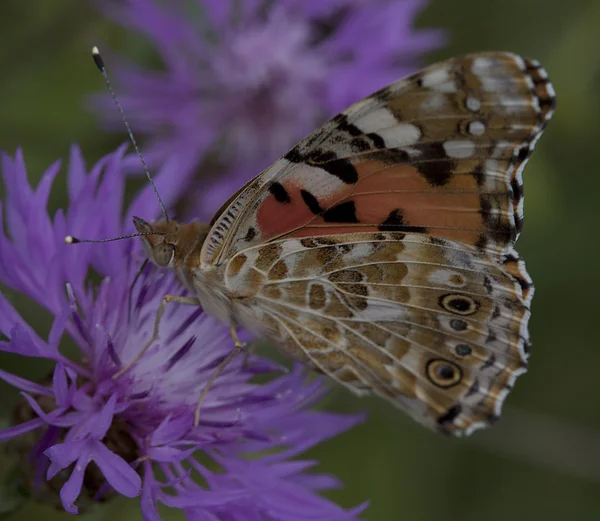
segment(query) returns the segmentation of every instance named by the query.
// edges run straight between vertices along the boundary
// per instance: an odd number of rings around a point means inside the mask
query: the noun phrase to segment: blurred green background
[[[476,0],[433,0],[419,19],[419,25],[447,29],[450,43],[442,50],[427,57],[427,61],[479,50],[509,50],[539,59],[548,71],[558,95],[558,110],[526,169],[526,227],[518,245],[537,287],[530,329],[534,343],[529,373],[520,379],[509,399],[502,419],[494,428],[463,440],[446,439],[424,430],[379,400],[359,400],[335,389],[324,405],[330,409],[352,412],[367,409],[366,423],[310,452],[307,456],[322,461],[320,469],[340,476],[346,487],[329,495],[346,507],[370,499],[371,505],[364,517],[372,521],[481,520],[600,520],[600,350],[598,344],[598,293],[600,289],[600,250],[597,236],[600,224],[600,6],[599,0],[505,0],[496,2]],[[52,160],[66,158],[72,141],[81,143],[89,164],[125,140],[125,136],[103,133],[82,103],[85,94],[103,89],[102,81],[90,60],[90,46],[98,42],[135,53],[140,43],[99,16],[87,1],[76,0],[28,1],[2,0],[0,11],[0,147],[12,154],[18,145],[24,146],[30,177],[33,181]],[[90,519],[141,520],[137,500],[119,500],[85,516]],[[27,505],[8,519],[66,519],[68,514],[44,506]],[[0,358],[1,366],[32,378],[44,375],[48,368],[18,365],[14,359]],[[2,385],[2,412],[9,410],[17,394]],[[61,206],[64,196],[57,190],[52,205]]]

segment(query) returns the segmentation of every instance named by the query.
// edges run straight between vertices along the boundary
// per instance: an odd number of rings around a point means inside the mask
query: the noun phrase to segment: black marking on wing
[[[432,143],[423,143],[418,146],[422,157],[426,159],[423,161],[414,161],[419,172],[431,186],[444,186],[450,179],[456,166],[456,162],[447,156],[442,143],[438,142]]]
[[[322,217],[326,222],[349,223],[358,223],[359,221],[356,216],[356,209],[354,201],[347,201],[334,206],[323,213]]]
[[[485,179],[485,173],[483,169],[481,164],[478,164],[473,170],[471,174],[475,180],[478,186],[478,187],[482,187]]]
[[[297,145],[285,154],[283,157],[285,159],[292,163],[300,163],[304,161],[303,155],[300,153],[299,146]]]
[[[465,395],[465,397],[468,397],[473,395],[479,392],[480,390],[480,384],[478,380],[476,378],[473,384],[470,389],[469,389]]]
[[[516,155],[516,159],[520,162],[528,160],[531,156],[533,152],[533,150],[528,146],[522,146],[518,151]]]
[[[315,196],[307,190],[301,189],[300,193],[303,200],[306,205],[313,214],[317,215],[322,214],[323,210]]]
[[[372,142],[374,146],[378,149],[385,149],[386,145],[384,140],[379,134],[372,132],[374,133],[369,133],[365,135],[372,141]]]
[[[476,248],[480,251],[485,251],[487,246],[488,241],[486,236],[485,233],[481,233],[475,244]]]
[[[488,237],[498,244],[510,244],[514,243],[517,237],[517,231],[516,227],[512,226],[510,222],[504,220],[501,214],[492,212],[492,205],[490,201],[489,195],[481,193],[480,198],[480,213],[483,218],[487,232],[485,235],[482,234],[476,244],[476,246],[483,250],[487,244]]]
[[[413,164],[410,155],[406,150],[399,148],[389,149],[391,148],[382,148],[384,149],[374,151],[370,153],[363,154],[362,158],[365,160],[381,161],[388,165],[405,164]]]
[[[442,426],[453,422],[462,411],[461,405],[457,404],[450,408],[448,411],[438,418],[437,422]]]
[[[483,284],[488,294],[492,294],[493,292],[493,288],[492,283],[490,277],[486,275],[484,278]]]
[[[350,159],[339,159],[336,153],[332,151],[325,151],[321,149],[317,149],[307,154],[302,154],[296,146],[283,157],[293,163],[305,163],[311,166],[320,168],[332,175],[337,177],[346,184],[355,184],[358,180],[358,174]],[[348,124],[348,133],[358,131],[358,135],[362,135],[358,128]]]
[[[495,364],[496,360],[496,356],[493,352],[489,357],[484,363],[481,367],[482,370],[486,369],[493,366]]]
[[[269,186],[268,191],[273,195],[277,202],[282,203],[291,203],[291,198],[288,192],[283,185],[277,182],[272,182]]]
[[[333,122],[337,125],[338,129],[344,132],[346,132],[350,135],[355,137],[357,136],[361,136],[363,133],[357,126],[349,122],[347,115],[341,113],[333,118]]]
[[[328,173],[337,177],[346,184],[355,184],[358,180],[358,173],[350,159],[337,159],[320,165],[319,166]]]
[[[385,220],[377,227],[381,231],[391,231],[423,233],[427,233],[427,228],[422,226],[412,226],[405,223],[404,220],[403,211],[399,208],[391,211]]]

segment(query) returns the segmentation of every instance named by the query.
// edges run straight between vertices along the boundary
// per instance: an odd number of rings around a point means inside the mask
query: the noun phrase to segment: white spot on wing
[[[455,159],[461,159],[471,157],[475,149],[475,142],[468,140],[451,140],[449,141],[445,141],[443,145],[445,151],[448,156]]]
[[[378,132],[383,129],[387,129],[396,126],[398,123],[393,114],[386,108],[381,107],[367,113],[363,116],[357,119],[353,124],[365,133]]]
[[[523,97],[515,97],[500,95],[498,95],[498,100],[500,104],[504,110],[507,114],[516,114],[520,113],[525,112],[532,106],[532,101]],[[539,112],[539,107],[535,110]]]
[[[468,97],[466,101],[466,105],[469,110],[474,111],[474,112],[479,110],[481,106],[481,104],[479,100],[473,97]]]
[[[426,73],[422,76],[421,81],[423,87],[433,87],[440,84],[450,81],[449,69],[440,67]]]
[[[460,272],[452,270],[441,269],[435,270],[429,275],[428,279],[433,285],[438,286],[446,286],[456,288],[461,288],[465,286],[467,282],[463,275]]]
[[[396,147],[413,145],[418,142],[421,136],[421,133],[418,127],[409,123],[399,123],[395,127],[379,131],[378,133],[384,140],[387,147]]]
[[[351,250],[347,253],[344,254],[344,261],[359,261],[363,259],[372,253],[373,249],[373,245],[368,242],[360,242],[353,245]]]
[[[407,308],[402,306],[394,305],[384,302],[374,300],[370,300],[367,307],[356,316],[363,320],[368,322],[383,321],[381,322],[390,321],[392,322],[397,321],[403,321],[407,320],[409,316]]]
[[[504,170],[499,161],[494,159],[490,159],[485,161],[485,174],[486,174],[483,178],[484,187],[486,191],[492,192],[496,190],[504,188],[498,185],[504,182]]]
[[[549,96],[554,97],[555,97],[556,93],[554,88],[552,84],[551,83],[547,83],[546,86],[546,90]],[[547,73],[546,76],[547,78]]]
[[[438,111],[445,107],[447,101],[445,96],[441,93],[436,93],[427,97],[420,106],[421,110],[426,111]]]
[[[485,130],[485,126],[482,122],[478,121],[473,121],[469,123],[468,129],[469,133],[473,135],[480,136],[484,134]]]
[[[306,164],[294,165],[294,169],[291,173],[290,178],[294,180],[300,187],[306,186],[307,182],[310,186],[310,192],[318,199],[322,197],[328,197],[337,190],[345,185],[339,178],[331,174],[319,167]]]

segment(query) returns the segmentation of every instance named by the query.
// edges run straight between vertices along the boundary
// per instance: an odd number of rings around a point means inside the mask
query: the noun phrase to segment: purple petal
[[[58,354],[51,347],[44,343],[7,302],[0,292],[0,332],[8,333],[11,342],[0,342],[0,350],[10,352],[24,356],[54,359],[58,358]]]
[[[316,465],[319,462],[313,461],[291,461],[277,464],[272,466],[271,469],[274,473],[278,480],[279,479],[292,476],[300,473]]]
[[[162,492],[156,492],[162,503],[173,508],[188,508],[193,507],[214,508],[218,508],[230,502],[237,500],[247,500],[250,496],[249,490],[241,488],[215,491],[216,490],[205,490],[195,487],[189,493],[181,492],[176,496],[172,495],[168,495]]]
[[[33,394],[37,394],[47,396],[52,396],[52,390],[45,386],[38,384],[17,376],[4,371],[0,369],[0,378],[9,384],[23,391],[29,392]]]
[[[144,466],[144,477],[141,501],[141,509],[144,521],[162,521],[162,520],[158,513],[156,498],[154,493],[155,483],[151,464],[145,461]]]
[[[168,463],[181,461],[192,455],[197,449],[196,447],[186,450],[182,450],[171,447],[150,447],[147,452],[147,454],[151,459],[155,461]]]
[[[113,394],[106,403],[100,412],[95,415],[93,423],[90,429],[91,434],[98,439],[103,439],[111,425],[115,410],[115,406],[117,401],[117,395]]]
[[[141,493],[142,489],[141,478],[134,469],[124,460],[108,449],[105,445],[94,439],[94,444],[93,459],[101,470],[108,483],[119,493],[127,497],[136,497]]]
[[[14,438],[43,426],[47,424],[43,419],[39,418],[35,418],[26,422],[13,426],[4,429],[0,429],[0,442],[6,441],[10,439]]]
[[[47,423],[51,425],[60,426],[69,426],[72,424],[67,421],[65,421],[61,416],[65,409],[57,409],[47,414],[39,405],[35,399],[25,392],[21,392],[21,394],[26,400],[35,413]]]
[[[66,326],[68,319],[69,315],[68,308],[65,307],[61,312],[57,314],[53,322],[50,332],[48,336],[48,343],[52,350],[58,352],[58,348]]]
[[[60,496],[64,509],[69,513],[74,514],[78,514],[78,507],[74,504],[81,491],[85,470],[90,461],[89,454],[85,454],[77,460],[77,462],[70,476],[60,491]]]
[[[62,363],[58,363],[55,368],[53,375],[53,389],[57,405],[61,407],[66,407],[70,405],[69,394],[69,388],[65,369]]]
[[[295,483],[308,489],[321,491],[330,490],[341,489],[343,486],[342,482],[334,476],[323,474],[299,474],[292,477]]]
[[[164,445],[183,438],[192,425],[192,420],[191,416],[186,414],[174,418],[170,415],[166,417],[150,436],[150,444],[153,446],[157,446]]]
[[[67,443],[62,443],[54,445],[43,452],[51,460],[51,465],[48,470],[47,480],[53,477],[61,470],[67,467],[84,455],[82,454],[89,452],[88,444],[88,440],[78,440]]]

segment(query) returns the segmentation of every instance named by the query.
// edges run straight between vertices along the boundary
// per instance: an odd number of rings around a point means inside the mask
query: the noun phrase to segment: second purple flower
[[[203,178],[219,172],[235,172],[240,185],[274,161],[301,138],[327,119],[357,100],[413,71],[424,53],[439,46],[444,39],[441,30],[414,30],[413,21],[425,4],[425,0],[339,0],[324,2],[320,0],[292,0],[285,2],[200,0],[163,3],[152,0],[127,0],[119,3],[106,1],[100,5],[115,21],[150,38],[163,62],[163,70],[149,70],[129,64],[116,68],[119,95],[136,132],[152,137],[145,149],[150,162],[156,166],[170,159],[177,162],[177,182],[183,192],[189,190],[190,181],[201,169]],[[191,204],[196,217],[208,218],[232,194],[222,192],[220,184],[214,186],[203,180],[202,189]],[[122,126],[115,111],[111,109],[101,112],[121,132]],[[205,162],[209,153],[212,164],[218,167],[207,167]]]

